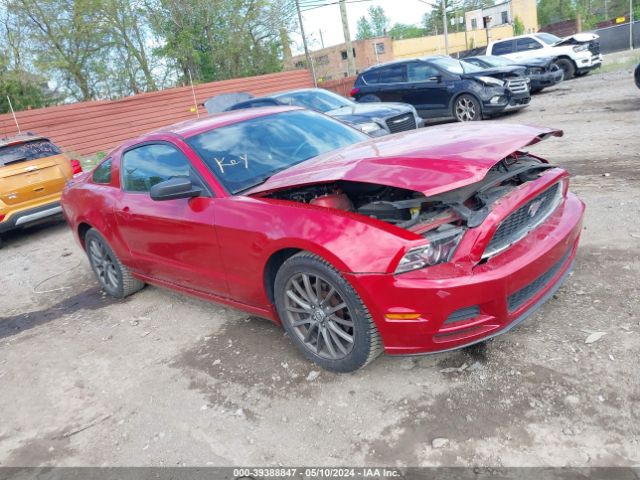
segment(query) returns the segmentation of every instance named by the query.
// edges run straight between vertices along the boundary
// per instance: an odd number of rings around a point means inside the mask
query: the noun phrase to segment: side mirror
[[[151,187],[150,192],[150,196],[152,200],[159,201],[170,200],[184,198],[190,198],[200,196],[202,192],[201,188],[193,185],[190,179],[186,178],[174,178],[158,183]]]
[[[427,81],[432,82],[440,83],[442,80],[442,76],[440,75],[435,75],[428,78]]]

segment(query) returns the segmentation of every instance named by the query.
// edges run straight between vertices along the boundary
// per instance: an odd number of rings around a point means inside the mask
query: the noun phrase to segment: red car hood
[[[491,167],[510,154],[521,148],[538,142],[551,135],[562,136],[561,130],[522,125],[482,122],[431,127],[374,139],[320,155],[276,174],[264,183],[250,190],[248,195],[305,185],[342,180],[377,184],[408,189],[421,192],[426,196],[434,195],[480,181]]]

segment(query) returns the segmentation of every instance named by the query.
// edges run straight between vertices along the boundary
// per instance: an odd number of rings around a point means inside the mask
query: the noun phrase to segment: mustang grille
[[[505,249],[522,238],[546,220],[549,215],[553,212],[559,203],[562,196],[562,188],[561,183],[557,183],[546,190],[516,210],[503,220],[494,234],[482,258],[489,257]]]
[[[524,93],[528,91],[528,89],[527,84],[525,79],[518,79],[514,80],[509,80],[507,83],[507,88],[513,93]]]
[[[401,132],[402,131],[414,129],[416,128],[416,124],[414,116],[412,113],[407,113],[400,115],[387,119],[386,123],[391,133]]]
[[[546,286],[557,273],[564,264],[571,253],[571,249],[569,249],[557,263],[535,280],[521,289],[515,292],[508,297],[508,308],[509,312],[513,312],[532,298]]]

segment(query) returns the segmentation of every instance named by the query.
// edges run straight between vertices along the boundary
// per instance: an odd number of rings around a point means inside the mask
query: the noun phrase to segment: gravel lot
[[[0,466],[62,465],[346,465],[631,466],[640,464],[640,385],[638,371],[640,329],[640,91],[634,86],[630,67],[619,71],[600,73],[561,84],[536,96],[527,110],[498,120],[564,128],[565,138],[547,140],[531,150],[570,170],[573,188],[587,204],[585,227],[574,273],[551,300],[518,328],[487,343],[464,351],[413,358],[382,357],[364,370],[347,376],[321,372],[301,358],[278,327],[243,313],[150,286],[124,301],[115,301],[100,292],[84,255],[63,223],[52,224],[10,234],[0,252],[0,386]],[[585,343],[593,332],[605,333],[596,342]]]

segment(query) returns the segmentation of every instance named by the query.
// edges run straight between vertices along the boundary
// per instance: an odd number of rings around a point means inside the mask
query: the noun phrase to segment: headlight
[[[573,47],[573,50],[576,52],[581,52],[587,50],[589,46],[588,44],[581,44]]]
[[[426,237],[429,241],[428,245],[413,248],[406,253],[401,260],[395,272],[397,274],[439,264],[449,261],[453,254],[464,232],[463,228],[453,228],[442,231],[436,231],[428,233]]]
[[[475,78],[478,78],[476,79],[487,85],[500,86],[504,86],[505,82],[496,78],[487,76],[480,76]]]
[[[365,123],[355,124],[355,127],[362,131],[364,133],[369,134],[381,129],[380,125],[374,122],[369,122]]]

